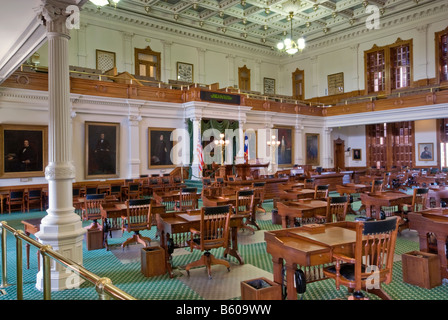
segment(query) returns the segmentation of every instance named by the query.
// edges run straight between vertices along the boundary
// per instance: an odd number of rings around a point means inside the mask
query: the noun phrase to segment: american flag
[[[197,147],[198,158],[199,166],[199,172],[202,173],[203,168],[204,170],[205,164],[203,158],[203,151],[201,142],[199,140]]]

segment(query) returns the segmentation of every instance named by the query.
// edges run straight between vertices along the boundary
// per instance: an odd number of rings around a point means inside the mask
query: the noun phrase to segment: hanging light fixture
[[[293,31],[292,24],[294,12],[290,12],[289,14],[291,38],[285,38],[281,43],[280,41],[277,45],[277,49],[281,51],[287,52],[288,54],[292,55],[296,53],[300,50],[301,52],[305,47],[305,39],[302,37],[298,39],[297,44],[293,39],[292,41],[293,35]]]

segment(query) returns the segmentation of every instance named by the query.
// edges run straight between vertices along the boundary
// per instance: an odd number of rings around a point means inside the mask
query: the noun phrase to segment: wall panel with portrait
[[[418,149],[419,161],[434,161],[434,144],[432,143],[418,143]]]
[[[3,160],[0,170],[0,178],[12,178],[33,177],[44,176],[45,167],[48,163],[48,126],[43,126],[21,125],[3,124],[0,127],[0,152]]]
[[[85,122],[85,132],[86,174],[86,179],[93,178],[97,179],[106,178],[114,178],[119,176],[118,172],[119,164],[119,135],[120,123],[92,122]]]
[[[310,133],[306,133],[306,165],[310,165],[319,166],[320,164],[319,154],[320,150],[319,149],[319,134]]]
[[[280,146],[279,144],[277,152],[278,166],[289,166],[293,164],[293,154],[294,138],[293,127],[274,127],[277,131],[278,140],[280,141]]]
[[[174,167],[171,157],[171,151],[175,143],[171,139],[171,133],[175,130],[172,128],[148,128],[148,140],[149,144],[148,148],[149,152],[149,162],[148,167],[149,169],[160,168],[169,168]]]

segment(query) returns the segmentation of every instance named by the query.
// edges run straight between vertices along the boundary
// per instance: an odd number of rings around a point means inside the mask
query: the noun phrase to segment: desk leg
[[[166,268],[169,274],[170,278],[173,278],[174,276],[173,269],[170,261],[171,259],[171,254],[169,253],[168,246],[168,242],[170,235],[169,233],[164,234],[166,233],[163,230],[160,235],[160,245],[165,251],[165,262]]]
[[[290,300],[297,300],[297,294],[296,290],[294,286],[294,280],[295,272],[297,268],[297,264],[294,263],[290,264],[291,263],[286,263],[286,272],[287,292],[287,299]]]
[[[229,244],[227,248],[224,253],[224,257],[225,257],[229,254],[237,259],[241,266],[245,263],[242,257],[238,251],[238,243],[237,241],[238,227],[232,227],[230,233],[231,239],[229,239]]]

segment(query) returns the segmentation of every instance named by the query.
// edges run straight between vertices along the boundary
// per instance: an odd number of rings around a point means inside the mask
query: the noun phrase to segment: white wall
[[[415,160],[416,166],[437,166],[438,152],[437,146],[439,142],[437,140],[437,131],[436,133],[437,126],[437,122],[434,118],[430,120],[423,120],[415,121],[415,150],[414,148]],[[419,148],[419,144],[426,144],[431,142],[433,145],[433,161],[419,160],[419,154],[422,152]]]

